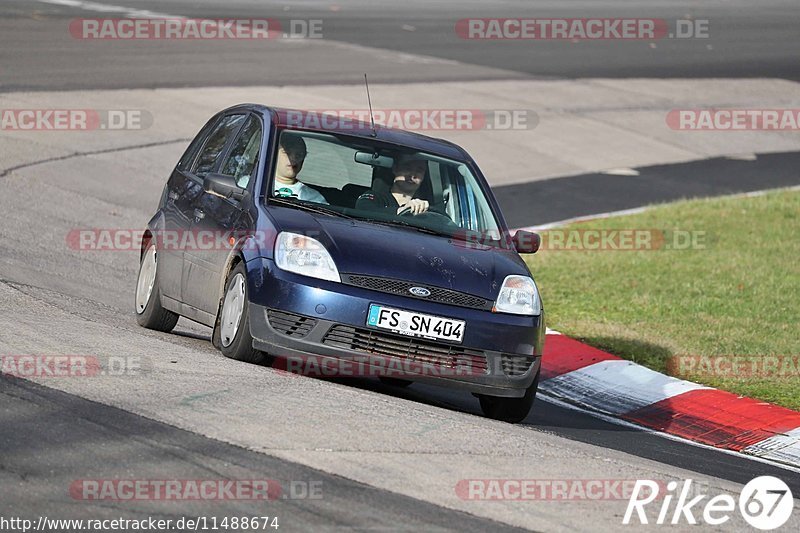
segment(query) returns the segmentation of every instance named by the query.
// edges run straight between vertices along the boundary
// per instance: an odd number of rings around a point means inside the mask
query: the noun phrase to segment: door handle
[[[205,217],[205,214],[203,210],[195,208],[194,211],[195,222],[199,222],[201,220]]]

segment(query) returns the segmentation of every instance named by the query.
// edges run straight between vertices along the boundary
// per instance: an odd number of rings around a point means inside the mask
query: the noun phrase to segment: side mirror
[[[204,191],[225,198],[231,198],[241,201],[246,193],[246,189],[239,187],[233,177],[217,173],[209,173],[204,177],[203,187]]]
[[[515,247],[518,253],[536,253],[540,247],[541,239],[540,235],[536,233],[523,230],[519,230],[514,235],[512,239]]]

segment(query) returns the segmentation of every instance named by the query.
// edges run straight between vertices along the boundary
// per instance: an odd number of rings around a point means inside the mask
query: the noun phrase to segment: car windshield
[[[374,140],[333,134],[292,130],[284,130],[280,133],[278,148],[269,182],[270,196],[280,205],[335,215],[339,215],[394,226],[468,240],[479,234],[483,240],[499,241],[500,229],[484,190],[466,163]]]

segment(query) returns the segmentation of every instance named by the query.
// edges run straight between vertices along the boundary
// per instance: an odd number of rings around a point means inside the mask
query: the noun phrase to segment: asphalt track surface
[[[278,515],[284,530],[502,530],[506,525],[473,515],[502,514],[473,504],[456,510],[433,503],[426,489],[426,455],[433,453],[426,443],[459,438],[467,449],[451,451],[453,460],[480,461],[476,448],[499,456],[498,443],[522,443],[522,476],[545,478],[608,475],[607,470],[580,469],[587,457],[616,466],[619,473],[705,478],[713,487],[744,483],[758,475],[775,474],[800,495],[800,474],[616,424],[541,400],[524,424],[512,428],[481,418],[473,397],[419,384],[401,391],[370,380],[291,382],[294,392],[268,368],[252,368],[225,360],[209,345],[207,329],[182,322],[174,336],[138,330],[130,311],[135,270],[127,256],[103,260],[82,256],[64,258],[52,253],[52,242],[83,218],[83,226],[119,201],[116,194],[87,179],[75,188],[88,199],[78,202],[69,194],[51,206],[36,200],[55,193],[51,184],[61,171],[56,161],[28,184],[12,174],[0,178],[4,216],[0,258],[0,345],[23,349],[37,337],[49,340],[52,354],[61,340],[132,351],[139,342],[146,357],[175,359],[175,373],[154,371],[139,390],[163,391],[135,412],[113,406],[132,404],[126,382],[110,382],[91,390],[82,384],[40,384],[0,377],[0,421],[5,429],[0,436],[0,516],[102,517],[155,515],[166,516],[261,514]],[[268,54],[236,44],[212,57],[200,47],[170,48],[143,56],[140,51],[97,47],[90,55],[83,48],[63,46],[63,19],[95,15],[65,6],[12,1],[4,3],[0,55],[3,73],[1,90],[106,88],[265,84],[279,77],[282,84],[347,82],[368,68],[377,81],[423,81],[541,76],[774,76],[798,80],[796,13],[789,2],[750,4],[711,3],[705,12],[672,3],[589,3],[567,7],[544,4],[535,16],[602,13],[623,16],[706,16],[727,29],[709,51],[704,43],[673,43],[675,51],[653,57],[650,47],[599,47],[578,52],[556,43],[537,49],[537,62],[530,62],[530,50],[501,46],[472,50],[446,33],[454,18],[529,14],[524,4],[500,2],[488,14],[484,3],[458,3],[459,10],[417,2],[394,6],[397,17],[378,10],[373,2],[353,3],[333,12],[317,1],[292,6],[291,17],[337,20],[326,27],[326,37],[362,46],[391,48],[466,64],[416,62],[402,71],[381,68],[380,54],[352,48],[357,64],[310,56],[305,49]],[[638,169],[658,183],[626,197],[634,178],[603,176],[564,178],[497,189],[510,221],[525,225],[613,210],[692,195],[706,196],[797,184],[797,154],[775,154],[750,162],[724,160]],[[268,477],[283,480],[321,480],[325,498],[271,502],[266,508],[236,501],[212,504],[153,502],[130,505],[76,501],[64,493],[75,478],[149,478],[171,479]],[[375,406],[398,417],[400,428],[382,428],[390,437],[414,440],[410,459],[398,467],[417,464],[420,470],[395,481],[379,479],[383,470],[369,458],[382,444],[372,446]],[[228,2],[223,9],[206,2],[128,2],[129,6],[186,16],[223,17],[265,16],[252,2]],[[188,371],[196,381],[196,397],[183,394],[182,399],[202,405],[205,382],[241,384],[243,393],[211,402],[199,413],[177,410],[165,419],[157,414],[171,400],[170,389],[180,389]],[[604,511],[617,516],[620,508],[582,507],[527,508],[511,520],[532,529],[555,529],[554,524],[580,512],[604,526]],[[318,445],[314,431],[352,454],[343,462],[362,460],[375,475],[345,468],[341,459],[315,459],[300,440],[282,449],[272,442],[304,437]],[[537,193],[563,203],[532,214],[513,204],[518,188],[537,187]],[[131,192],[126,201],[140,218],[147,215],[161,188],[155,181]],[[23,226],[45,245],[28,249],[19,246]],[[278,412],[263,413],[270,423],[259,424],[253,403],[261,399]],[[248,386],[250,373],[279,388]],[[45,29],[31,32],[27,20],[44,20]],[[431,417],[442,436],[426,434]],[[254,415],[246,424],[238,421],[236,411]],[[415,482],[420,484],[402,492],[391,488]],[[351,480],[357,477],[380,480],[371,484]],[[569,190],[575,202],[562,199]],[[716,52],[707,58],[697,51]]]
[[[636,168],[636,176],[623,176],[595,173],[496,187],[494,192],[502,207],[505,218],[510,227],[528,227],[601,213],[627,210],[647,205],[689,198],[698,198],[750,192],[796,186],[800,184],[797,169],[800,164],[800,152],[760,154],[751,160],[740,160],[728,158],[715,158],[683,163]],[[537,198],[537,204],[532,208],[529,198]]]
[[[183,517],[269,516],[278,518],[283,529],[293,531],[330,530],[392,530],[503,531],[518,530],[504,524],[441,508],[425,502],[375,489],[360,483],[216,441],[110,407],[20,380],[2,380],[2,427],[15,429],[4,434],[1,447],[8,456],[24,449],[27,460],[4,464],[3,515],[69,517],[74,513],[75,502],[60,501],[58,493],[75,482],[75,472],[82,472],[83,479],[102,479],[105,461],[133,471],[148,470],[167,480],[172,473],[180,473],[181,479],[275,479],[282,489],[281,497],[258,503],[234,501],[188,503],[178,507],[167,502],[137,502],[129,510],[104,502],[85,502],[82,512],[99,519],[114,519],[123,514],[133,517],[152,516],[176,521]],[[294,499],[318,489],[323,488],[322,497]],[[54,443],[58,443],[59,453],[53,453]]]
[[[300,2],[237,0],[230,1],[190,0],[107,2],[111,4],[186,17],[231,18],[273,18],[286,24],[289,19],[322,20],[325,46],[299,50],[278,40],[267,42],[88,42],[71,38],[64,22],[79,17],[108,17],[125,16],[112,12],[88,11],[45,2],[12,0],[4,2],[0,22],[0,64],[4,67],[0,90],[271,85],[327,83],[361,83],[364,72],[369,72],[374,82],[401,82],[536,77],[540,78],[631,77],[771,77],[800,80],[800,39],[796,39],[800,14],[793,0],[676,1],[616,0],[567,2],[473,1],[428,2],[423,0],[328,2],[313,0]],[[570,18],[607,17],[680,19],[704,19],[709,21],[708,39],[663,39],[656,42],[611,40],[576,43],[568,41],[467,41],[455,35],[455,22],[469,17]],[[403,69],[385,60],[376,49],[403,51],[411,56]],[[439,61],[419,60],[419,55]],[[73,0],[52,0],[68,4]]]

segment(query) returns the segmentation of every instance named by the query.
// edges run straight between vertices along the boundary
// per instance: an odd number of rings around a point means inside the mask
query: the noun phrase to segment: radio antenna
[[[372,137],[377,137],[377,132],[375,126],[371,101],[368,83],[367,75],[365,72],[364,76],[369,108],[372,133]]]

